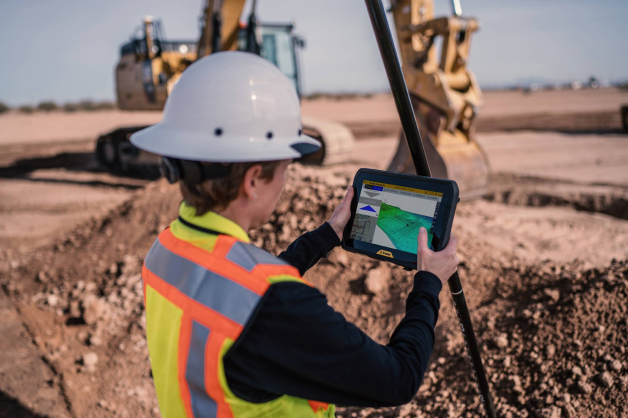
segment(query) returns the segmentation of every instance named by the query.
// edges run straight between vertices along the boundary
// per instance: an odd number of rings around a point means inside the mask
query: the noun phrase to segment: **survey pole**
[[[417,174],[424,176],[431,177],[429,166],[409,95],[386,16],[381,0],[365,0],[370,18],[389,81],[391,90],[410,152]],[[486,416],[490,418],[495,418],[496,414],[485,371],[482,362],[478,345],[475,336],[468,308],[458,273],[456,272],[448,281],[449,288],[451,293],[475,379]]]

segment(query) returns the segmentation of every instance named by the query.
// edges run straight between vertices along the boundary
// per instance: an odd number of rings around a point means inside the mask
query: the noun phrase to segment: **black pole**
[[[381,0],[365,0],[369,14],[389,81],[391,89],[417,175],[431,176],[428,164],[408,91],[394,45],[387,19]],[[487,417],[496,418],[495,410],[474,332],[469,312],[458,273],[456,272],[448,281],[450,290],[465,342],[466,348],[480,396]]]
[[[399,62],[381,0],[366,0],[368,10],[390,85],[393,96],[410,152],[417,174],[424,176],[431,177],[429,166],[427,160],[407,88]]]
[[[246,51],[253,53],[260,56],[260,46],[257,41],[256,34],[257,27],[256,10],[256,5],[257,1],[253,0],[246,30]]]
[[[221,33],[222,19],[220,12],[214,12],[212,18],[212,53],[220,52],[222,47]]]

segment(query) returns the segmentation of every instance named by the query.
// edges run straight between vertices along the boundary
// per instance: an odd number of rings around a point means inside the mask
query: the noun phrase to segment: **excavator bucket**
[[[419,113],[415,113],[429,165],[433,177],[455,180],[458,185],[461,199],[467,200],[480,197],[486,193],[489,179],[489,168],[488,159],[483,149],[475,140],[473,133],[467,135],[457,129],[450,131],[445,130],[439,133],[435,141],[435,134],[429,131],[424,117]],[[414,174],[415,171],[403,131],[401,131],[396,152],[388,167],[389,171]]]
[[[489,172],[488,162],[481,147],[475,142],[461,140],[457,135],[447,135],[446,143],[437,148],[431,139],[425,140],[430,137],[422,134],[426,154],[431,171],[433,177],[455,180],[459,187],[461,199],[466,200],[480,197],[485,194],[488,186]],[[404,135],[402,131],[396,153],[387,170],[413,174],[415,173]]]

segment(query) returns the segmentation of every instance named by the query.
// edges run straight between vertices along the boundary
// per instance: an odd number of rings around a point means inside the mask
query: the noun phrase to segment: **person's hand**
[[[342,201],[336,208],[328,221],[330,225],[334,230],[338,236],[340,240],[342,240],[344,228],[349,219],[351,214],[350,207],[354,192],[353,187],[350,185]]]
[[[419,231],[418,238],[417,266],[419,271],[427,271],[436,275],[441,281],[444,286],[449,278],[456,272],[459,261],[455,252],[457,244],[457,239],[452,233],[447,245],[443,250],[436,252],[429,249],[428,244],[428,234],[426,229],[421,227]]]

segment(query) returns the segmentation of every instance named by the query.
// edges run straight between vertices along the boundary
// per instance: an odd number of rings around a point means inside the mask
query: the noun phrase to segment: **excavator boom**
[[[477,19],[462,17],[460,0],[452,0],[452,16],[434,18],[432,0],[398,0],[392,2],[392,11],[396,27],[405,81],[409,89],[418,124],[425,143],[426,152],[433,176],[457,181],[462,198],[472,198],[485,194],[489,174],[488,161],[484,152],[475,139],[475,120],[483,101],[481,91],[472,72],[467,69],[472,34],[480,28]],[[388,168],[392,171],[409,172],[413,170],[405,139],[401,133],[397,151]],[[436,47],[439,36],[441,41],[440,57]]]

